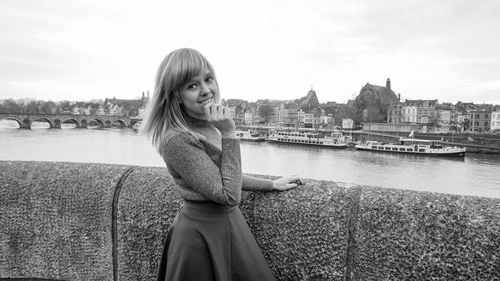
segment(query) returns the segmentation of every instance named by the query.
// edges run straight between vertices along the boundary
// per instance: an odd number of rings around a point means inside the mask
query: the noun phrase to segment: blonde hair
[[[159,67],[156,75],[154,92],[146,108],[144,120],[141,125],[141,131],[149,136],[157,150],[161,153],[162,140],[169,129],[184,131],[190,131],[183,116],[183,110],[181,105],[180,88],[184,85],[189,82],[203,70],[208,69],[212,73],[215,79],[215,73],[212,66],[209,62],[199,51],[188,48],[181,48],[173,51],[164,58]],[[219,103],[220,99],[218,88],[214,97],[216,103]]]

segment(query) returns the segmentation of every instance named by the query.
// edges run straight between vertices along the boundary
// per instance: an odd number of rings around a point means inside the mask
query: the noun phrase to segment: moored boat
[[[237,130],[236,133],[237,138],[243,141],[254,141],[258,142],[261,141],[265,141],[265,137],[256,132],[248,131],[243,131]]]
[[[360,150],[382,152],[401,153],[419,155],[451,157],[464,157],[466,152],[465,148],[444,146],[440,141],[408,138],[400,138],[399,143],[387,143],[375,141],[366,141],[355,146],[356,149]]]
[[[347,148],[349,140],[340,133],[333,133],[326,135],[322,133],[304,131],[296,130],[272,130],[269,135],[267,139],[268,141],[281,143],[294,144],[307,145],[328,147],[335,148]]]

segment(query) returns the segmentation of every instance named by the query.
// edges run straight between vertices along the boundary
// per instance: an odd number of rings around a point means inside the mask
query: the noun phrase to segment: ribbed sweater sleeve
[[[273,190],[273,181],[271,180],[255,177],[247,175],[243,175],[242,182],[242,189],[246,191],[269,191]]]
[[[242,174],[241,169],[241,161],[239,140],[233,139],[222,139],[222,150],[219,168],[205,151],[203,145],[190,134],[179,134],[172,137],[166,145],[165,152],[165,156],[166,164],[180,176],[186,185],[209,200],[220,204],[233,206],[239,204],[241,199]]]

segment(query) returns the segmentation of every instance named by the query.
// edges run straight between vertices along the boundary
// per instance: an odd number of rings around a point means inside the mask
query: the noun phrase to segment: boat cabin
[[[411,145],[428,146],[431,148],[435,148],[440,149],[438,148],[443,148],[443,143],[442,145],[441,141],[432,140],[414,139],[401,138],[400,140],[400,144],[403,145]]]

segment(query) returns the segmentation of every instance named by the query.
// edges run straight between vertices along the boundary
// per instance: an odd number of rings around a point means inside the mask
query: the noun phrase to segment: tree
[[[71,112],[71,105],[69,101],[62,101],[63,102],[60,102],[59,106],[61,114],[62,113],[67,112]]]
[[[25,109],[27,114],[28,113],[35,114],[40,113],[40,109],[41,105],[36,101],[32,101],[27,104]]]
[[[54,102],[50,101],[46,102],[42,102],[41,107],[40,109],[41,113],[49,114],[53,114],[57,112],[56,111],[57,106]]]
[[[19,113],[24,112],[24,110],[22,106],[18,104],[11,98],[12,99],[5,100],[3,104],[1,105],[0,106],[0,113]]]
[[[272,116],[274,112],[274,108],[270,105],[268,104],[264,104],[259,107],[258,112],[259,116],[262,118],[263,118],[267,123],[268,117]]]
[[[375,94],[364,94],[362,95],[358,95],[355,100],[354,104],[355,108],[355,114],[356,112],[355,119],[356,123],[367,122],[381,122],[386,121],[387,115],[387,106],[383,104],[379,96]]]
[[[333,118],[334,116],[335,125],[341,126],[342,124],[342,119],[347,118],[355,120],[355,109],[352,107],[348,106],[344,106],[342,107],[341,107],[334,113]]]

